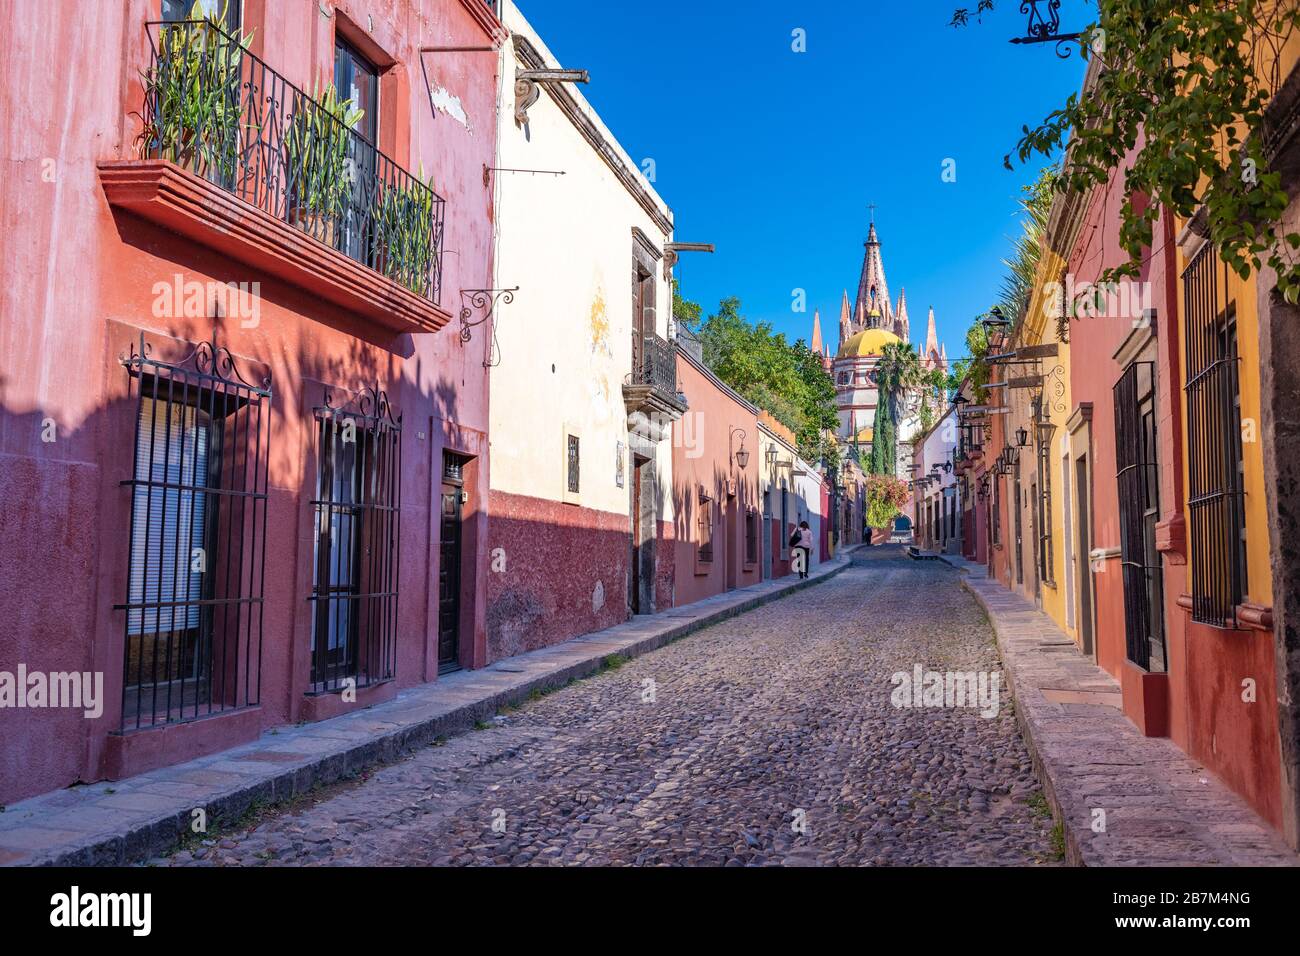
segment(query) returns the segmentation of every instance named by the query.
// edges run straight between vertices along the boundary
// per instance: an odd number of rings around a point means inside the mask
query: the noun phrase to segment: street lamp
[[[746,437],[746,433],[744,429],[732,425],[729,432],[729,448],[733,434],[739,432],[741,448],[733,454],[736,465],[742,470],[746,468],[749,458],[749,453],[744,447],[744,441]]]
[[[1028,431],[1022,426],[1016,432],[1017,443],[1019,447],[1026,447],[1028,443]]]

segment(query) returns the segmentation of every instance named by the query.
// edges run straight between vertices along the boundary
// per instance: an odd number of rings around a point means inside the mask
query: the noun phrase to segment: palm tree
[[[919,358],[912,344],[900,342],[885,345],[875,369],[875,376],[878,395],[868,467],[869,473],[896,475],[897,436],[900,413],[900,403],[904,390],[922,384],[926,376],[921,367]]]
[[[1034,183],[1021,189],[1023,194],[1018,201],[1023,213],[1020,237],[1014,241],[1011,257],[1002,261],[1009,271],[1003,278],[1000,304],[1003,311],[1015,323],[1030,300],[1042,250],[1042,242],[1048,222],[1057,175],[1056,167],[1048,167],[1042,171]]]

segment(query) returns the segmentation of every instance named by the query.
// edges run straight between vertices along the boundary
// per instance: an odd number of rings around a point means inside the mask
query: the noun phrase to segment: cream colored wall
[[[620,441],[627,456],[628,434],[621,387],[631,366],[633,226],[640,228],[659,252],[668,238],[544,89],[522,129],[514,121],[514,74],[518,66],[512,39],[505,44],[499,113],[499,167],[565,172],[562,176],[494,172],[497,233],[497,287],[519,287],[512,304],[498,305],[495,318],[499,362],[490,374],[491,489],[622,514],[628,513],[630,462],[625,456],[625,487],[616,484],[616,450]],[[565,492],[566,436],[577,433],[581,444],[581,491],[576,500]],[[664,506],[660,519],[671,520],[671,437],[658,443],[657,468]],[[658,334],[668,338],[672,296],[660,262],[655,269]],[[566,85],[669,219],[672,215],[599,120],[573,84]],[[511,32],[521,34],[549,60],[554,60],[513,4],[506,2],[502,18]],[[489,332],[475,328],[475,341],[486,346]]]

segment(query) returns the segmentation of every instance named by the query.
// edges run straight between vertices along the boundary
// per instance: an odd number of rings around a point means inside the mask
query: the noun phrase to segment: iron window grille
[[[991,515],[990,525],[993,545],[1000,547],[1001,543],[1000,529],[1001,525],[1001,491],[1003,479],[1000,475],[994,473],[993,480]]]
[[[1039,482],[1038,492],[1039,538],[1038,546],[1040,579],[1046,584],[1054,586],[1054,549],[1052,503],[1052,474],[1051,441],[1055,428],[1050,422],[1039,421],[1035,423]]]
[[[578,494],[580,489],[580,440],[578,436],[567,435],[566,479],[568,492],[572,494]]]
[[[394,679],[398,600],[400,529],[401,415],[394,416],[386,394],[377,388],[365,388],[349,404],[336,406],[329,391],[316,411],[317,483],[312,504],[314,515],[313,587],[309,598],[312,608],[311,693],[318,694],[371,685]]]
[[[184,721],[259,704],[260,692],[271,386],[269,376],[256,386],[242,378],[228,350],[206,341],[174,365],[151,358],[152,346],[142,337],[122,361],[128,373],[128,391],[136,405],[132,477],[120,483],[130,489],[127,596],[115,609],[124,611],[122,730],[137,729]]]
[[[1155,528],[1159,515],[1159,478],[1153,362],[1138,362],[1129,367],[1114,387],[1121,547],[1127,653],[1129,660],[1151,673],[1166,670],[1162,564],[1155,540]]]
[[[1235,303],[1229,301],[1227,268],[1209,243],[1196,256],[1183,273],[1185,313],[1189,493],[1188,497],[1192,611],[1194,621],[1221,627],[1236,626],[1236,610],[1247,590],[1247,576],[1240,401]]]
[[[751,508],[746,510],[745,537],[745,560],[747,564],[756,564],[758,560],[758,514],[756,510]]]
[[[341,112],[306,94],[249,51],[238,37],[206,19],[147,23],[151,59],[144,76],[143,130],[140,141],[146,157],[170,160],[435,303],[440,302],[445,201],[340,118]]]

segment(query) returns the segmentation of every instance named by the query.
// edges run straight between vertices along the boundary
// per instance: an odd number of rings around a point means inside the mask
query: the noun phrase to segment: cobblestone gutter
[[[963,571],[962,584],[984,608],[996,632],[1003,665],[1014,696],[1016,717],[1056,820],[1062,825],[1068,863],[1087,866],[1193,865],[1292,866],[1300,862],[1275,831],[1209,771],[1165,738],[1145,738],[1123,714],[1119,683],[1077,650],[1077,646],[1043,612],[986,576],[984,567],[945,555],[944,560]]]
[[[789,576],[626,623],[540,650],[509,658],[481,670],[459,672],[402,692],[394,700],[351,714],[312,724],[271,729],[255,741],[231,750],[123,780],[65,789],[10,805],[0,816],[0,865],[119,865],[146,860],[174,849],[191,831],[196,808],[204,811],[209,832],[233,826],[250,810],[286,801],[370,767],[389,762],[443,737],[459,734],[491,719],[501,708],[601,671],[612,656],[622,659],[640,656],[696,631],[831,578],[850,565],[849,551],[813,570],[805,581]]]

